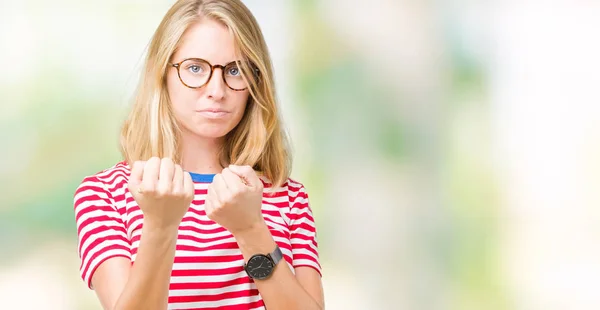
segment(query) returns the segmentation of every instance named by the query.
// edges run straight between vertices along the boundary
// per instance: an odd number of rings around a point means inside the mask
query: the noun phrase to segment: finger
[[[192,179],[190,174],[187,172],[183,172],[183,181],[184,189],[187,196],[193,198],[195,195],[194,183]]]
[[[129,179],[130,183],[132,180],[134,184],[140,184],[142,181],[143,174],[144,170],[144,167],[146,163],[145,161],[135,161],[132,166],[130,175]]]
[[[244,166],[230,165],[229,168],[231,171],[246,181],[246,185],[252,187],[259,187],[262,183],[254,171],[250,166]]]
[[[212,216],[215,211],[216,211],[217,207],[219,204],[214,194],[214,189],[211,187],[209,187],[209,192],[205,198],[205,202],[204,206],[206,214],[210,219],[214,219]]]
[[[158,180],[158,187],[160,194],[166,194],[171,191],[172,187],[172,183],[174,175],[174,164],[170,158],[162,158],[160,164],[160,170]]]
[[[231,192],[233,192],[237,193],[243,190],[244,186],[244,181],[236,174],[232,172],[229,168],[225,168],[222,172],[222,177],[225,183]]]
[[[180,165],[174,165],[174,170],[172,184],[172,188],[174,192],[184,192],[184,179],[183,170]]]
[[[224,202],[227,197],[229,190],[227,186],[224,181],[222,174],[216,174],[213,179],[212,186],[214,197],[216,201],[221,203]]]
[[[142,183],[145,191],[154,191],[158,180],[159,175],[160,163],[160,159],[157,157],[151,157],[148,161],[144,167]]]

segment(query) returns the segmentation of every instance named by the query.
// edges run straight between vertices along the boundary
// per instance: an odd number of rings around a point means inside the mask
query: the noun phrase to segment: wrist
[[[238,240],[254,239],[257,235],[261,235],[265,232],[269,232],[268,227],[265,222],[264,219],[260,219],[262,220],[256,222],[249,226],[245,229],[234,232],[232,232],[232,235]]]
[[[270,231],[266,223],[264,221],[254,225],[246,230],[238,232],[233,235],[237,243],[243,254],[245,260],[248,260],[253,255],[259,253],[270,253],[275,248],[276,244]]]
[[[144,219],[142,230],[143,232],[154,235],[160,235],[169,236],[173,235],[177,236],[179,225],[171,223],[166,223],[161,221],[157,221],[149,219]]]

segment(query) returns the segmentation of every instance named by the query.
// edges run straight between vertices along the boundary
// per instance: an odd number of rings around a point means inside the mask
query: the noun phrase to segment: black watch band
[[[256,254],[251,257],[248,262],[244,264],[244,268],[246,272],[251,279],[262,280],[269,278],[272,274],[276,265],[283,259],[283,255],[281,249],[277,246],[271,253],[267,254]]]
[[[274,251],[267,255],[272,259],[274,265],[277,265],[283,258],[283,254],[280,248],[276,244],[276,247]]]

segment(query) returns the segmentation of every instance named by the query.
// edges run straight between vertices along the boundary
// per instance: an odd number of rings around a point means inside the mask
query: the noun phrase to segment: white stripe
[[[252,283],[233,285],[225,287],[213,289],[205,289],[185,290],[187,289],[171,290],[169,292],[169,296],[195,296],[216,295],[226,293],[244,291],[256,289],[256,284]]]
[[[169,304],[169,309],[183,309],[206,308],[221,307],[230,305],[241,304],[246,304],[250,303],[255,302],[261,299],[260,294],[255,296],[247,297],[241,297],[228,299],[220,301],[203,302],[183,303],[175,303]]]
[[[89,188],[85,190],[78,190],[75,196],[74,197],[74,201],[76,201],[82,198],[90,196],[95,194],[102,198],[110,199],[107,193],[101,190],[89,189]],[[94,182],[87,182],[83,184],[78,188],[81,188],[85,186],[90,186],[97,187],[101,189],[103,189],[103,185],[102,183]],[[102,203],[106,204],[105,202]]]
[[[303,235],[309,237],[313,237],[315,233],[312,232],[303,228],[299,228],[302,226],[298,226],[298,228],[297,228],[290,233]],[[309,226],[314,226],[307,221],[303,223],[309,223]],[[292,241],[293,244],[296,238],[293,238]],[[294,225],[298,225],[298,223],[294,223]]]
[[[77,227],[81,227],[82,223],[90,219],[93,220],[88,223],[88,225],[96,223],[108,224],[108,223],[117,225],[122,223],[114,219],[114,214],[109,213],[103,210],[94,209],[90,209],[82,213],[78,220],[76,222]],[[102,216],[108,216],[111,220],[104,220],[100,221],[96,219]],[[119,214],[115,211],[114,211],[117,215]],[[88,227],[82,227],[84,229]]]
[[[316,255],[312,252],[304,248],[296,248],[291,252],[293,252],[293,256],[300,254],[303,254],[311,257],[316,259]],[[294,261],[296,261],[295,259]]]
[[[232,237],[231,233],[229,231],[225,230],[220,232],[214,233],[200,233],[196,231],[186,230],[180,230],[178,235],[181,235],[193,237],[201,239],[214,238],[224,237],[229,236],[227,237]],[[202,229],[206,229],[203,227],[199,228]]]
[[[294,199],[290,201],[292,206],[296,204],[307,204],[309,203],[309,199],[304,197],[294,197]],[[293,209],[299,208],[297,207],[293,207]],[[299,206],[303,208],[305,206]]]
[[[244,259],[240,259],[235,261],[230,262],[210,263],[173,263],[173,270],[214,270],[221,269],[238,267],[243,266]]]
[[[81,244],[82,239],[79,239],[79,243],[81,246],[81,253],[85,253],[88,249],[92,243],[110,236],[120,236],[119,232],[112,230],[102,230],[94,234],[89,235],[83,244]],[[80,237],[81,238],[91,230],[106,224],[106,222],[94,222],[89,224],[81,230]],[[106,246],[109,244],[117,244],[129,248],[130,244],[122,240],[110,239],[112,240],[104,241],[101,243],[96,245],[96,247],[101,247]]]
[[[226,256],[238,255],[242,252],[238,249],[221,249],[223,250],[201,251],[190,251],[176,250],[176,256],[183,257],[196,257],[194,256],[203,257]]]
[[[171,277],[171,283],[215,283],[229,281],[239,279],[247,276],[246,271],[240,271],[240,272],[232,274],[215,275],[195,276],[175,276]]]
[[[313,267],[319,271],[323,271],[321,269],[314,261],[305,259],[297,259],[293,261],[293,264],[296,266],[309,266]]]
[[[263,197],[263,200],[269,203],[274,203],[272,204],[279,203],[287,203],[289,198],[288,197],[287,195],[283,195],[278,197],[266,196]]]

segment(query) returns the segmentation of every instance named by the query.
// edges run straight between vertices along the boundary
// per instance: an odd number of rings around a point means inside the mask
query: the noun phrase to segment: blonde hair
[[[260,75],[248,74],[252,71],[244,62],[240,62],[243,75],[249,85],[250,94],[244,115],[238,125],[226,137],[226,141],[220,153],[221,161],[226,164],[249,165],[276,187],[281,186],[289,176],[291,168],[291,159],[287,135],[283,129],[277,107],[273,76],[272,64],[264,38],[258,24],[249,9],[239,0],[179,0],[169,10],[156,30],[148,48],[144,67],[134,99],[133,106],[122,128],[120,140],[122,154],[130,164],[138,160],[146,160],[152,156],[172,158],[176,163],[181,163],[180,145],[181,133],[173,113],[166,86],[167,67],[178,47],[182,36],[189,27],[203,18],[210,18],[225,24],[234,37],[238,52],[255,66]]]

